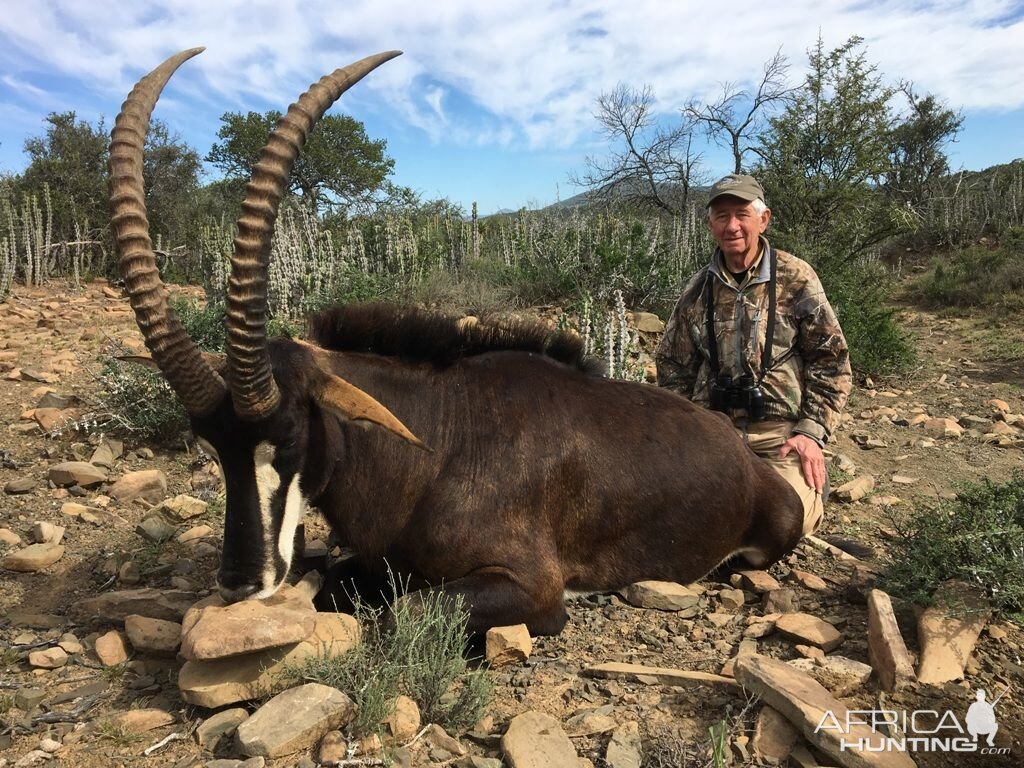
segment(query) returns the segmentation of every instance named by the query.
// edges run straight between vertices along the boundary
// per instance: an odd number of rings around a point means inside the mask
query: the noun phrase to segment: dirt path
[[[117,505],[95,489],[79,499],[47,484],[48,467],[69,459],[88,460],[102,436],[99,431],[46,437],[29,414],[48,392],[68,397],[67,407],[83,416],[97,409],[96,356],[112,338],[137,349],[142,342],[121,292],[94,282],[80,290],[54,284],[44,289],[17,289],[0,310],[0,489],[14,481],[35,482],[32,489],[15,495],[0,492],[0,524],[26,540],[34,522],[46,521],[66,527],[63,558],[37,573],[0,572],[0,647],[3,651],[0,684],[0,766],[12,765],[48,735],[65,742],[47,764],[95,767],[112,765],[185,766],[207,759],[192,740],[174,742],[153,757],[141,758],[142,749],[174,731],[186,732],[209,713],[183,704],[176,690],[177,661],[138,658],[113,671],[103,669],[90,651],[73,654],[68,665],[50,672],[32,671],[23,658],[29,646],[47,647],[68,631],[88,648],[103,626],[77,625],[67,617],[75,602],[117,586],[116,566],[130,559],[140,565],[139,586],[192,588],[199,594],[213,583],[217,553],[172,542],[162,547],[147,546],[134,529],[146,510],[145,504]],[[855,389],[846,421],[830,448],[876,479],[873,496],[855,504],[829,504],[825,533],[845,534],[882,551],[889,522],[887,507],[874,503],[885,496],[896,509],[940,498],[965,480],[1002,479],[1024,464],[1021,441],[994,444],[979,437],[995,421],[991,398],[1006,400],[1012,413],[1024,413],[1024,381],[1020,365],[999,349],[998,335],[976,318],[948,318],[906,308],[899,319],[917,342],[921,362],[907,377]],[[658,746],[698,758],[708,742],[708,727],[726,719],[735,738],[751,724],[753,710],[741,693],[704,687],[684,688],[641,682],[593,680],[578,674],[586,665],[617,661],[718,673],[736,653],[748,620],[763,610],[751,602],[721,627],[706,618],[708,612],[722,612],[720,590],[730,586],[706,581],[700,612],[692,618],[631,607],[616,596],[583,597],[570,603],[571,623],[558,638],[538,638],[528,664],[493,673],[499,689],[490,711],[492,734],[501,734],[512,716],[529,708],[549,712],[570,728],[574,717],[594,709],[618,722],[638,721],[651,756]],[[1024,631],[1001,621],[994,632],[983,634],[966,683],[916,687],[886,700],[889,706],[966,712],[977,686],[993,691],[1011,687],[999,704],[1000,744],[1014,748],[1013,757],[1000,763],[967,762],[938,754],[919,755],[919,766],[1018,765],[1024,761]],[[111,733],[81,737],[81,725],[66,723],[23,728],[26,713],[12,706],[15,692],[38,687],[46,700],[96,682],[106,686],[99,705],[81,718],[84,723],[106,712],[157,706],[175,715],[176,723],[134,738]],[[783,578],[792,566],[823,576],[829,587],[820,593],[796,587],[799,608],[833,622],[847,638],[837,653],[867,663],[866,609],[857,595],[855,574],[818,550],[803,545],[774,573]],[[129,437],[110,477],[150,467],[167,473],[169,495],[192,492],[189,481],[198,464],[197,455],[138,444]],[[930,438],[922,428],[894,424],[919,413],[976,424],[977,436]],[[602,766],[609,733],[602,731],[572,738],[579,754]],[[791,641],[770,634],[757,641],[758,651],[787,660],[798,656]],[[70,500],[112,513],[93,524],[61,513]],[[879,706],[878,694],[870,684],[845,699],[864,709]],[[913,614],[902,608],[899,617],[913,652]],[[496,755],[494,736],[473,743],[476,754]],[[323,526],[311,521],[306,537],[324,536]],[[274,766],[296,766],[301,756],[269,762]],[[215,511],[200,519],[220,531]],[[835,473],[833,488],[847,476]]]

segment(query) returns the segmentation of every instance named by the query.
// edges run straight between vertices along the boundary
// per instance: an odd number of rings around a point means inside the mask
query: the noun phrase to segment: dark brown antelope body
[[[579,340],[529,324],[468,324],[434,314],[378,305],[336,308],[310,320],[310,342],[265,338],[265,276],[272,217],[263,217],[258,242],[233,261],[227,359],[209,365],[179,336],[170,355],[152,347],[167,333],[147,332],[154,356],[189,409],[195,433],[220,461],[228,491],[220,589],[228,600],[270,594],[283,582],[291,563],[293,534],[307,507],[316,506],[364,564],[386,561],[394,571],[467,600],[471,631],[525,622],[533,634],[557,633],[565,623],[564,590],[610,590],[644,578],[691,582],[738,552],[760,566],[777,560],[800,540],[802,505],[789,485],[749,451],[727,421],[670,392],[647,385],[604,379],[584,360]],[[144,257],[123,255],[131,246],[142,251],[138,210],[130,207],[131,236],[119,236],[123,265],[146,262]],[[139,320],[143,329],[178,326],[167,306],[152,301],[158,317]],[[342,71],[349,85],[389,56],[385,53]],[[155,264],[139,283],[157,283]]]

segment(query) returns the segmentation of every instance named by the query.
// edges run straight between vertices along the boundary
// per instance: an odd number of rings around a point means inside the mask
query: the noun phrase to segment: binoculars
[[[765,416],[765,408],[763,391],[750,374],[742,374],[736,380],[726,374],[721,374],[713,385],[710,394],[710,405],[711,409],[727,413],[734,410],[745,410],[750,421],[762,421]]]

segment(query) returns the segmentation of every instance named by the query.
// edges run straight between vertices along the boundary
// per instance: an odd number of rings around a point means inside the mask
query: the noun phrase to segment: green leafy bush
[[[899,535],[889,553],[889,561],[880,583],[892,593],[918,604],[928,604],[938,586],[945,581],[955,579],[980,586],[987,593],[994,608],[1024,621],[1024,473],[1018,469],[1007,482],[999,483],[986,479],[979,483],[963,484],[954,500],[932,507],[919,508],[905,518],[894,520]]]
[[[198,348],[205,351],[216,352],[224,352],[226,333],[224,322],[225,316],[225,308],[223,303],[212,303],[202,306],[192,301],[181,299],[177,299],[170,302],[172,308],[182,325]]]
[[[936,258],[931,269],[914,285],[913,292],[918,300],[930,307],[975,307],[1017,309],[1024,309],[1024,228],[1018,227],[1006,231],[997,247],[975,244],[956,251],[949,259]]]

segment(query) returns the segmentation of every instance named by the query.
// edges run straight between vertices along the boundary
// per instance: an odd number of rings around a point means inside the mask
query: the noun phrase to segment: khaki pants
[[[793,450],[784,458],[779,458],[779,451],[784,442],[793,434],[794,423],[787,421],[762,421],[739,427],[750,447],[756,454],[766,460],[796,491],[802,501],[804,513],[803,535],[812,534],[821,524],[823,517],[823,495],[807,484],[802,471],[799,455]],[[828,491],[826,479],[825,494]]]

